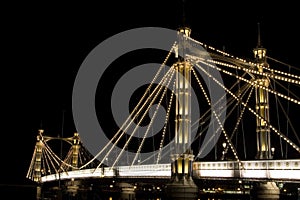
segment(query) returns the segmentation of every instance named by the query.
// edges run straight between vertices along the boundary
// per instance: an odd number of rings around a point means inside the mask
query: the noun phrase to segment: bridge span
[[[284,182],[295,181],[300,182],[300,159],[294,159],[290,160],[264,160],[234,161],[224,161],[202,162],[193,162],[193,178],[196,179],[209,178],[218,179],[237,178],[255,180],[259,180],[286,181]],[[119,166],[114,168],[108,167],[77,170],[53,174],[41,177],[41,182],[46,182],[58,180],[66,180],[86,178],[111,178],[115,177],[126,178],[145,178],[154,179],[161,178],[170,179],[171,175],[171,164],[154,164],[152,165]]]

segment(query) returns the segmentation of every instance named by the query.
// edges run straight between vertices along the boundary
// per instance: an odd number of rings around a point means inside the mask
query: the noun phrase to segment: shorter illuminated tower
[[[78,166],[78,156],[80,148],[80,140],[79,135],[78,133],[74,133],[72,144],[72,166],[75,168],[79,167]]]

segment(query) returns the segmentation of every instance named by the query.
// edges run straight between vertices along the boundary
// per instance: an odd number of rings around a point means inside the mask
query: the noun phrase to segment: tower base
[[[181,199],[188,200],[197,200],[198,198],[198,187],[191,178],[187,180],[180,180],[172,181],[171,183],[167,184],[166,191],[166,196],[171,200],[183,200]]]
[[[261,183],[257,183],[253,189],[252,195],[255,199],[262,200],[279,200],[280,198],[280,190],[277,186],[275,182],[263,182]]]
[[[41,185],[38,185],[36,188],[36,200],[38,200],[42,199],[42,189]]]
[[[128,183],[122,182],[121,182],[116,185],[120,188],[121,188],[121,190],[120,194],[119,199],[134,200],[136,199],[135,195],[134,186]]]

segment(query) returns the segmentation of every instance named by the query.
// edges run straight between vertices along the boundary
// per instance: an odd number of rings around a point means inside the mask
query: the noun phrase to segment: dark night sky
[[[148,26],[163,27],[176,30],[181,22],[181,1],[140,1],[136,3],[129,1],[107,1],[97,4],[84,2],[56,3],[14,3],[2,7],[6,12],[2,13],[1,26],[2,40],[1,44],[2,52],[2,99],[2,141],[1,150],[2,154],[1,169],[7,170],[0,180],[0,184],[31,184],[25,177],[34,147],[37,131],[42,126],[48,133],[59,134],[62,128],[62,111],[65,110],[65,134],[72,134],[76,131],[73,124],[71,107],[73,83],[78,69],[89,52],[105,39],[117,33],[133,28]],[[192,37],[220,49],[224,46],[228,52],[238,56],[252,58],[252,50],[256,45],[257,22],[261,23],[262,40],[263,44],[268,50],[268,55],[295,66],[300,66],[298,58],[300,45],[299,16],[298,6],[284,2],[277,5],[266,3],[260,6],[261,1],[252,1],[235,4],[231,4],[202,1],[188,1],[186,5],[186,19],[192,29]]]

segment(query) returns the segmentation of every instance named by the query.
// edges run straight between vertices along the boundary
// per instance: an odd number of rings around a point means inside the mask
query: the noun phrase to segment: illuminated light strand
[[[156,106],[155,111],[152,117],[144,135],[140,145],[134,158],[131,165],[132,166],[137,158],[142,148],[147,135],[148,135],[150,128],[151,127],[154,120],[157,114],[158,109],[161,104],[162,101],[165,96],[165,94],[167,91],[169,85],[171,81],[173,76],[174,76],[175,70],[173,70],[172,75],[171,75],[169,80],[165,88],[164,89],[162,94],[157,105]],[[125,145],[127,146],[129,144],[130,138],[129,138]],[[135,131],[136,130],[134,130],[132,134],[129,136],[132,137],[134,135]],[[148,110],[151,108],[149,107],[150,108],[145,111],[144,115],[146,115]],[[152,104],[156,98],[155,97],[151,103],[151,106]],[[140,125],[138,124],[135,129],[138,129],[136,128]],[[140,121],[142,121],[141,119]],[[120,153],[119,155],[121,155]]]
[[[48,152],[49,150],[49,152],[56,162],[57,159],[61,164],[59,164],[59,165],[63,164],[71,168],[76,169],[78,168],[72,167],[74,166],[67,164],[69,163],[65,163],[58,155],[57,157],[57,154],[52,151],[52,150],[46,142],[44,142],[45,148]]]
[[[254,86],[258,87],[275,95],[277,95],[283,98],[292,102],[300,105],[300,101],[291,97],[285,95],[281,93],[271,90],[271,89],[264,86],[258,84],[253,81],[249,81],[249,80],[234,74],[228,71],[215,66],[210,64],[206,62],[200,61],[202,63],[224,73],[237,78],[238,79],[246,82]]]
[[[212,50],[217,52],[218,53],[219,53],[224,56],[231,58],[233,58],[244,63],[248,63],[252,65],[254,64],[253,62],[249,61],[246,60],[230,54],[224,51],[223,51],[211,46],[204,43],[191,38],[189,39],[196,43],[202,45],[200,46],[204,46],[204,47]]]
[[[190,38],[192,41],[205,47],[209,47],[207,48],[210,49],[219,53],[224,56],[228,58],[233,58],[244,63],[246,63],[252,66],[257,66],[260,65],[251,61],[248,61],[245,59],[240,58],[230,54],[226,52],[210,46],[202,42],[200,42],[191,38]],[[285,72],[283,72],[279,70],[268,68],[270,67],[260,66],[264,69],[273,72],[281,74],[287,76],[292,77],[298,79],[300,79],[300,76]],[[275,61],[288,66],[292,66],[290,65],[286,64],[279,61],[275,59],[268,56],[267,57],[267,58]],[[299,84],[299,81],[296,83]],[[292,68],[297,68],[295,67],[294,67]]]
[[[31,176],[35,176],[33,174],[35,162],[36,162],[36,157],[37,145],[35,145],[35,146],[32,158],[30,163],[29,168],[26,175],[26,178],[31,178],[29,179],[33,180],[33,177]]]
[[[207,102],[210,106],[211,104],[211,103],[208,97],[207,96],[205,91],[204,88],[203,88],[201,83],[197,75],[197,73],[196,75],[193,69],[193,71],[195,76],[199,84],[202,89],[202,91],[206,97]],[[225,130],[224,129],[223,127],[222,130],[225,136],[225,138],[228,138],[228,136]],[[239,159],[237,156],[237,152],[235,149],[231,151],[235,152],[234,154],[238,161]],[[227,139],[227,142],[231,148],[232,150],[233,145],[231,145],[229,144],[233,142],[231,142],[230,143]],[[230,140],[231,141],[232,137],[231,135]],[[250,98],[249,96],[248,99]],[[220,121],[219,119],[218,121]],[[199,153],[201,153],[200,151]]]
[[[164,142],[165,135],[168,122],[171,108],[172,103],[174,95],[175,85],[176,82],[174,81],[171,93],[171,95],[168,105],[166,116],[165,120],[162,134],[162,138],[160,142],[159,150],[157,159],[156,163],[157,165],[160,159],[161,159],[161,155]]]
[[[72,157],[72,147],[71,147],[66,156],[64,160],[64,162],[70,164],[71,166],[71,162],[70,162],[72,158],[71,155]],[[68,170],[68,166],[62,165],[61,164],[61,168],[65,169],[63,170]]]
[[[275,133],[281,137],[297,151],[300,152],[300,147],[299,147],[294,143],[290,140],[284,135],[270,124],[262,117],[258,114],[252,109],[247,105],[239,98],[235,95],[222,84],[216,79],[213,77],[208,73],[200,66],[197,63],[196,66],[197,66],[207,74],[210,76],[208,77],[212,77],[212,81],[213,80],[225,90],[231,95],[238,101],[240,101],[242,105],[247,107],[247,109],[251,112],[257,117],[261,120],[268,125],[268,127],[272,129]],[[205,62],[204,64],[206,64]]]
[[[121,131],[121,138],[125,131],[125,129],[122,133],[123,128],[129,120],[131,117],[132,119],[127,126],[126,129],[127,130],[136,117],[141,111],[145,105],[145,102],[142,106],[132,118],[132,114],[130,114],[121,127],[106,145],[89,161],[84,165],[79,168],[80,169],[81,169],[87,166],[100,156],[104,151],[110,144],[111,142],[113,145],[113,140],[115,140],[120,133]],[[171,67],[166,73],[163,78],[162,78],[158,84],[160,86],[165,78],[168,76],[171,70]],[[139,105],[142,103],[142,99],[144,98],[141,98],[139,102],[136,107],[135,107],[133,111],[137,110]],[[155,87],[154,91],[151,93],[148,99],[153,96],[153,95],[159,87]],[[103,162],[103,159],[98,166],[97,166],[95,170],[100,167],[100,166]],[[143,96],[144,97],[145,97],[148,91],[146,90],[146,91]],[[149,86],[147,89],[150,89]],[[103,157],[106,158],[106,157],[107,156]]]
[[[234,155],[236,160],[240,163],[240,159],[239,158],[236,150],[234,146],[229,138],[227,133],[226,132],[226,131],[223,126],[217,114],[213,108],[212,111],[214,114],[217,120],[217,122],[218,122],[223,134],[224,134],[225,138],[231,149]],[[216,79],[199,65],[197,64],[195,65],[199,68],[211,78],[214,79]]]
[[[238,156],[237,151],[232,143],[231,139],[229,138],[227,133],[222,124],[220,121],[219,117],[218,116],[215,111],[216,110],[212,110],[212,111],[214,114],[224,135],[227,143],[228,143],[234,155],[236,160],[240,163],[240,160]]]
[[[251,69],[244,67],[238,66],[231,64],[225,63],[220,61],[212,60],[206,60],[209,62],[231,68],[245,71],[245,72],[259,75],[271,78],[273,78],[287,82],[292,83],[299,85],[300,85],[300,80],[291,79],[289,78],[277,75],[271,73],[261,72],[257,70]],[[287,73],[282,73],[283,75],[287,75]],[[269,68],[263,67],[267,69]]]
[[[249,85],[244,85],[241,89],[241,90],[243,93],[242,97],[244,96],[250,87]],[[203,132],[209,128],[210,124],[206,125],[198,135],[196,139],[201,136]],[[231,96],[230,95],[229,102],[228,100],[227,106],[229,106],[233,103],[235,99]],[[211,136],[207,142],[207,143],[203,145],[202,149],[206,149],[205,148],[209,142],[213,139],[213,136]],[[199,121],[208,114],[211,109],[210,109],[204,113],[198,121]],[[236,106],[235,105],[226,117],[225,120],[232,114],[234,109],[235,109]],[[221,112],[222,113],[226,111],[224,108]],[[198,154],[198,157],[202,152],[201,150]],[[219,128],[215,131],[217,132],[220,128]],[[203,120],[205,121],[208,119]],[[208,115],[207,119],[209,117]],[[194,128],[193,131],[195,130]]]
[[[272,57],[266,56],[267,58],[271,60],[281,64],[289,67],[295,69],[299,72],[299,68],[288,64],[273,58]],[[299,80],[300,78],[300,76],[295,75],[292,77],[296,78],[296,76]],[[280,73],[279,71],[278,73]]]
[[[99,153],[99,154],[103,152],[111,142],[113,145],[103,158],[102,160],[94,171],[95,172],[97,168],[99,168],[103,163],[105,158],[109,155],[112,150],[116,145],[128,129],[135,119],[140,113],[142,110],[147,104],[146,104],[152,97],[155,93],[155,98],[158,95],[162,88],[164,83],[167,81],[167,77],[170,76],[170,72],[174,70],[174,69],[173,65],[167,72],[164,76],[159,83],[151,93],[142,106],[132,118],[132,119],[130,122],[122,132],[119,136],[114,143],[112,142],[117,136],[117,134],[115,134],[113,138],[110,141]],[[119,129],[118,133],[122,130],[120,129]],[[140,123],[143,118],[138,122]],[[123,152],[124,150],[125,149],[120,150]],[[156,93],[156,90],[160,90],[158,91]]]
[[[271,77],[272,75],[275,76],[277,76],[272,74],[272,73],[276,73],[290,77],[297,78],[295,79],[300,79],[300,76],[285,72],[283,72],[279,70],[269,68],[259,64],[260,63],[255,63],[247,60],[236,57],[227,53],[221,53],[223,52],[219,50],[216,52],[218,52],[225,56],[229,56],[226,58],[233,58],[238,61],[240,61],[246,64],[246,63],[253,67],[254,66],[258,67],[262,67],[262,68],[271,72],[271,74],[265,74],[263,75]],[[277,77],[281,80],[284,80],[293,83],[300,84],[300,82],[298,80],[288,79],[285,80],[285,77],[279,78],[279,76]],[[255,70],[253,70],[252,73],[255,73]],[[215,48],[209,48],[213,50]],[[217,57],[221,59],[223,57]],[[224,60],[224,57],[223,58]]]
[[[260,65],[251,61],[248,61],[245,59],[240,58],[230,54],[226,52],[210,46],[202,42],[196,41],[198,40],[191,39],[192,41],[197,43],[203,46],[208,47],[212,50],[215,51],[220,54],[229,58],[233,58],[237,60],[238,61],[242,61],[242,62],[250,64],[252,66],[256,66]],[[279,70],[268,68],[270,67],[260,66],[264,69],[273,72],[298,79],[300,79],[300,76],[285,72],[283,72]],[[279,62],[279,61],[275,59],[268,56],[267,57],[267,58],[273,60],[277,62]],[[280,63],[285,65],[290,66],[290,65],[280,62]],[[296,83],[299,84],[299,83],[300,82]],[[296,68],[295,66],[294,68]]]
[[[248,85],[243,85],[241,89],[240,88],[240,93],[242,97],[246,94],[247,90],[251,87]],[[204,131],[208,129],[210,125],[209,124],[205,126],[200,133],[199,132],[197,138],[201,136]],[[206,115],[208,115],[208,114],[211,109],[211,108],[207,110],[197,121],[201,121]],[[229,106],[234,102],[234,98],[231,96],[230,96],[228,101],[227,106]],[[203,149],[204,149],[213,138],[212,135],[207,142],[208,143],[202,144],[204,145],[200,148]],[[232,109],[226,117],[225,120],[229,117],[235,108],[232,108]],[[231,86],[230,90],[232,90],[238,83],[238,81]],[[215,105],[222,99],[227,95],[222,95],[224,96],[220,98]],[[200,151],[197,156],[199,156],[202,152],[203,151]],[[222,113],[226,111],[224,108],[221,112],[223,112]],[[197,126],[193,131],[198,128]],[[215,131],[217,132],[219,129],[219,128]],[[204,119],[205,122],[207,119]],[[210,116],[206,117],[208,118]],[[242,75],[243,76],[246,74]],[[194,126],[196,123],[193,125]]]
[[[291,91],[279,82],[276,80],[274,80],[275,83],[284,89],[289,92],[290,96],[293,95],[295,99],[296,98],[299,99],[298,95],[297,95],[293,92]]]
[[[127,122],[131,119],[133,114],[138,110],[138,108],[143,101],[146,96],[150,90],[154,82],[157,78],[163,68],[166,64],[167,61],[171,55],[176,46],[177,42],[173,42],[175,43],[173,44],[165,59],[159,68],[158,72],[155,75],[153,79],[150,83],[142,97],[140,99],[138,103],[128,117],[116,134],[117,135],[123,128]],[[167,72],[159,83],[160,85],[162,81],[166,76],[167,76],[171,69]],[[142,107],[148,102],[146,101]],[[157,88],[158,87],[154,88],[157,89]],[[132,119],[131,123],[133,121]],[[141,107],[140,110],[142,109]]]
[[[266,119],[262,117],[252,109],[251,108],[247,106],[248,110],[251,112],[257,117],[261,120],[263,121],[263,123],[267,124],[269,128],[271,128],[276,134],[282,138],[292,147],[297,151],[300,153],[300,147],[298,146],[294,143],[288,138],[278,130],[269,123]]]
[[[288,116],[288,115],[283,106],[281,102],[279,100],[278,103],[280,106],[286,118],[289,125],[292,130],[292,131],[294,134],[299,144],[300,144],[300,140],[292,123]],[[271,86],[272,88],[272,85]]]
[[[50,156],[52,157],[48,157],[50,161],[53,160],[57,163],[58,166],[60,166],[60,163],[63,163],[63,159],[62,161],[52,150],[45,141],[44,143],[43,141],[43,148],[44,146],[43,151],[44,152],[48,153],[46,155]]]
[[[198,44],[205,47],[206,48],[208,48],[222,54],[222,55],[229,56],[231,55],[227,53],[211,46],[204,43],[196,40],[192,38],[189,37],[188,39],[189,39],[197,44]]]
[[[238,162],[239,160],[239,159],[237,155],[237,151],[236,150],[232,144],[231,140],[229,140],[228,136],[225,129],[224,128],[221,122],[220,121],[220,120],[214,109],[212,109],[212,111],[217,119],[218,122],[221,127],[223,133],[225,137],[233,152],[235,157],[237,160]],[[195,73],[194,74],[197,80],[200,85],[200,88],[201,86],[203,92],[204,92],[205,95],[206,93],[203,89],[201,82],[200,83],[199,79]],[[211,103],[208,97],[207,96],[206,94],[206,99],[208,104],[211,105]]]
[[[246,110],[246,106],[244,106],[239,117],[235,126],[230,137],[230,141],[234,135],[237,131],[239,125],[241,121],[245,110]],[[245,105],[248,105],[248,103],[253,92],[254,87],[252,85],[251,90],[245,102]],[[228,146],[227,146],[224,151],[224,154],[222,156],[222,160],[224,159],[225,155],[226,154],[228,150]]]
[[[57,174],[59,169],[59,164],[56,159],[52,159],[50,154],[49,156],[49,151],[47,151],[46,149],[42,152],[43,158],[44,159],[47,161],[48,164],[48,160],[50,162],[51,166],[49,164],[48,169],[49,170],[47,170],[49,174],[52,173],[51,169],[53,169]],[[54,160],[56,164],[58,169],[56,169],[56,167],[53,161]]]
[[[192,68],[191,67],[192,73],[193,71],[194,76],[196,79],[199,85],[199,86],[201,89],[205,97],[208,104],[209,105],[211,105],[211,103],[205,90],[204,89],[204,88],[199,79],[199,78],[196,73],[194,69]]]
[[[45,174],[50,174],[51,172],[51,168],[49,162],[47,158],[44,157],[46,157],[45,152],[42,153],[43,157],[42,161],[43,165],[43,169],[40,170],[43,170]]]
[[[43,166],[44,168],[43,169],[45,174],[50,174],[52,173],[52,169],[53,170],[57,173],[59,169],[59,166],[57,166],[57,170],[55,167],[53,163],[49,157],[48,156],[47,152],[44,151],[43,154],[43,162],[44,166]]]
[[[151,99],[155,93],[155,98],[156,98],[163,87],[162,85],[167,81],[167,77],[170,76],[170,72],[173,71],[174,67],[171,67],[162,79],[149,96],[146,100],[142,106],[133,117],[129,124],[127,126],[122,132],[122,133],[119,137],[115,142],[109,151],[110,152],[107,152],[105,156],[98,166],[100,166],[103,162],[106,157],[107,157],[118,142],[128,129],[131,124],[132,124],[135,119],[136,118]],[[145,117],[141,117],[143,118],[138,122],[140,123],[143,119]],[[122,151],[124,150],[123,148]],[[153,100],[152,101],[153,103]],[[149,108],[149,105],[148,106]]]
[[[209,113],[210,109],[208,110],[203,114],[205,115],[203,115],[197,120],[195,121],[197,122],[193,122],[195,123],[191,125],[193,126],[197,125],[198,122],[203,119],[203,117]],[[215,107],[217,105],[218,105],[219,102],[226,97],[226,94],[224,94],[221,98],[216,101],[214,105],[211,106]],[[240,81],[236,81],[230,88],[231,91],[239,82]],[[243,77],[247,74],[245,73],[241,76]],[[193,59],[192,58],[191,62],[195,61]],[[245,87],[246,87],[246,85],[242,86]],[[244,91],[244,89],[241,90]],[[193,62],[196,63],[198,62]],[[232,98],[234,97],[229,97]]]
[[[300,79],[300,76],[285,72],[280,71],[275,69],[272,69],[262,66],[262,68],[271,72],[272,73],[276,73],[291,77],[298,79]]]
[[[175,70],[172,70],[172,74],[168,82],[166,87],[165,87],[160,99],[157,105],[153,116],[150,121],[150,123],[147,128],[146,132],[139,147],[131,165],[133,165],[137,157],[141,150],[147,135],[148,135],[148,133],[152,124],[157,113],[157,111],[162,101],[167,90],[167,87],[170,83],[175,72]],[[148,106],[146,110],[142,116],[138,123],[129,137],[121,151],[115,160],[111,167],[113,168],[128,145],[140,124],[141,123],[151,107],[158,96],[160,92],[160,91],[163,87],[162,85],[159,90],[154,97]]]
[[[119,138],[114,144],[113,148],[119,140],[124,134],[126,132],[133,121],[140,113],[147,104],[151,99],[154,94],[155,94],[155,96],[153,100],[152,98],[152,103],[150,102],[151,105],[148,105],[148,106],[149,109],[152,104],[153,102],[156,98],[160,92],[163,87],[163,85],[167,80],[168,76],[170,76],[170,71],[172,71],[174,75],[174,67],[172,66],[165,76],[163,78],[158,85],[146,100],[146,101],[140,109],[136,114],[131,121],[127,126]],[[144,115],[140,120],[139,122],[141,122],[144,118],[147,111],[144,114]],[[156,92],[157,88],[160,91]],[[107,156],[109,153],[108,151]]]
[[[47,175],[52,173],[53,166],[51,167],[48,161],[48,157],[45,152],[44,150],[42,153],[42,157],[41,164],[43,164],[43,166],[41,166],[40,171],[40,173],[45,173],[43,174]],[[53,171],[57,171],[56,169]],[[35,178],[37,178],[36,176]],[[41,175],[42,177],[42,174]]]
[[[214,59],[207,59],[196,57],[197,56],[188,55],[188,59],[189,58],[197,63],[197,62],[204,61],[210,62],[213,63],[224,66],[235,69],[242,70],[244,68],[245,70],[243,71],[249,70],[249,68],[243,67],[241,67],[241,65],[245,65],[245,63],[237,63],[236,60],[232,59],[233,58],[222,57],[218,56],[217,58],[220,60],[222,60],[228,62],[233,63],[235,64],[231,64],[220,61],[218,61]],[[250,65],[250,67],[254,67],[254,65]],[[247,73],[250,75],[252,74]]]

